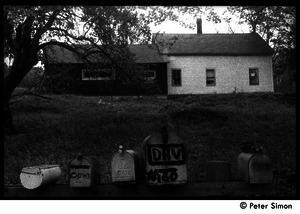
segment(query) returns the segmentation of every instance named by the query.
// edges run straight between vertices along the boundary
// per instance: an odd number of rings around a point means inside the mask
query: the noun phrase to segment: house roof
[[[163,56],[159,54],[159,53],[158,49],[156,45],[129,45],[129,50],[135,55],[136,63],[166,63],[170,61],[166,60],[165,60]],[[83,61],[76,54],[69,50],[61,47],[57,45],[53,45],[51,46],[47,46],[47,48],[45,48],[45,54],[47,59],[49,63],[83,63]],[[89,58],[90,61],[97,61],[101,60],[101,56],[99,55],[95,57],[95,55],[91,55]]]
[[[129,45],[129,49],[135,56],[138,64],[139,63],[160,63],[169,62],[169,60],[165,60],[163,56],[161,55],[160,54],[156,45]]]
[[[272,50],[269,46],[258,34],[254,33],[250,33],[246,34],[157,34],[155,40],[161,54],[174,55],[272,55]]]

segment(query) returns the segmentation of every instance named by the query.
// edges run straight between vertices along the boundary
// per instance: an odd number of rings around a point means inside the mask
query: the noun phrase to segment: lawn
[[[140,151],[144,139],[160,129],[160,122],[161,112],[169,114],[174,128],[187,147],[188,181],[205,181],[206,177],[203,168],[203,162],[210,160],[225,160],[231,163],[232,178],[236,180],[236,160],[241,151],[242,142],[246,140],[253,142],[257,146],[263,146],[265,152],[273,161],[276,178],[276,195],[289,196],[295,194],[296,147],[296,115],[295,96],[286,96],[279,94],[256,93],[251,94],[208,95],[192,96],[169,100],[164,97],[109,97],[62,95],[45,95],[52,100],[30,95],[18,96],[11,99],[11,107],[16,127],[21,133],[17,135],[6,135],[4,139],[4,180],[6,185],[20,183],[19,176],[23,167],[47,164],[60,164],[63,170],[63,176],[59,182],[67,183],[67,169],[69,161],[79,153],[88,156],[95,156],[100,160],[101,174],[101,182],[106,183],[111,182],[110,167],[112,155],[117,151],[119,144],[126,148]]]

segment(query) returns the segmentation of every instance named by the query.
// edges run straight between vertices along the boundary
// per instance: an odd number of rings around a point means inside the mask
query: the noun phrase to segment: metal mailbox
[[[86,157],[79,154],[77,157],[70,161],[69,166],[69,181],[70,187],[90,187],[98,183],[99,183],[100,179],[99,166],[98,160],[94,157]]]
[[[147,184],[154,185],[177,184],[183,184],[187,183],[186,151],[184,145],[182,141],[175,132],[166,128],[162,128],[162,131],[149,136],[145,139],[143,143],[143,147],[145,167],[145,180]]]
[[[34,189],[44,185],[55,184],[60,178],[62,174],[62,171],[59,165],[42,165],[40,166],[26,167],[22,169],[20,176],[21,183],[25,188],[30,189]]]
[[[238,163],[237,161],[238,169],[238,175],[241,180],[251,184],[266,183],[272,183],[273,179],[273,168],[271,159],[260,151],[259,152],[253,153],[241,153],[238,157]]]
[[[140,174],[140,161],[138,153],[132,150],[124,150],[122,145],[121,147],[120,145],[118,152],[117,152],[112,156],[111,167],[112,178],[112,182],[117,183],[122,182],[135,183],[139,180]]]

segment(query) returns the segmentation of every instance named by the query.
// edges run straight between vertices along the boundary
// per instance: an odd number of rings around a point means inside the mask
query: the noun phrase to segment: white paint
[[[59,166],[57,165],[42,165],[44,166],[39,166],[29,167],[23,168],[21,173],[20,176],[21,183],[25,188],[30,189],[34,189],[46,184],[55,183],[59,180],[62,174],[62,172]]]
[[[271,56],[169,56],[170,63],[168,65],[168,94],[199,94],[222,93],[232,93],[236,88],[238,92],[274,92],[273,84],[272,63]],[[181,69],[182,86],[171,86],[171,69]],[[249,68],[258,68],[259,72],[259,85],[249,85]],[[216,86],[206,86],[206,69],[215,69],[216,77]]]

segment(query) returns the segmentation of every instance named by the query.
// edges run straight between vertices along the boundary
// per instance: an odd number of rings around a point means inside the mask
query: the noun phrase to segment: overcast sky
[[[197,29],[191,29],[185,28],[179,25],[179,23],[174,21],[167,21],[162,24],[163,25],[155,26],[152,23],[150,26],[152,33],[160,32],[161,33],[165,32],[166,33],[197,33]],[[228,25],[224,20],[220,23],[216,24],[211,21],[206,21],[206,16],[202,15],[202,33],[229,33],[229,29]],[[249,33],[249,26],[245,25],[239,25],[237,24],[238,20],[234,18],[230,24],[230,25],[234,33]],[[226,10],[226,6],[216,6],[215,5],[214,10],[218,15],[222,16],[222,13]],[[196,20],[195,20],[191,17],[187,19],[187,22],[192,23],[192,22],[196,23]]]

